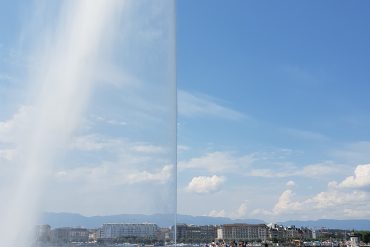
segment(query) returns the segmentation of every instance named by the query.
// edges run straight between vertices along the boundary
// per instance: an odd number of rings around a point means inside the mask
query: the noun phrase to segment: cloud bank
[[[216,192],[220,190],[225,181],[225,178],[220,176],[219,176],[214,175],[209,177],[203,176],[194,177],[189,183],[186,189],[187,189],[188,192],[192,192],[200,194],[207,194]]]

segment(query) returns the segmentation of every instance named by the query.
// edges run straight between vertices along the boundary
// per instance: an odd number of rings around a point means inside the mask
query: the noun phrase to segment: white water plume
[[[26,108],[26,118],[23,129],[18,131],[14,144],[18,155],[11,168],[11,178],[6,187],[1,189],[2,203],[0,210],[0,236],[1,246],[8,247],[29,246],[28,238],[35,223],[39,206],[39,201],[44,183],[51,171],[51,167],[61,148],[67,141],[71,134],[79,126],[82,114],[87,103],[94,81],[94,72],[98,70],[97,65],[97,60],[102,58],[101,54],[108,49],[112,28],[119,12],[125,8],[125,1],[88,0],[70,1],[62,1],[56,24],[45,25],[48,31],[41,34],[46,36],[37,38],[44,47],[34,48],[31,56],[34,62],[30,74],[29,83],[32,93],[30,97],[31,106]]]

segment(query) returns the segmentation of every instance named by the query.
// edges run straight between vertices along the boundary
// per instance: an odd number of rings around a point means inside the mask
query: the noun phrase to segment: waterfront
[[[145,247],[154,246],[152,245],[141,245],[137,244],[121,243],[45,243],[39,242],[32,246],[34,247],[93,247],[97,246],[102,247]],[[166,246],[171,246],[173,247],[175,245],[168,245]]]
[[[210,244],[204,243],[206,244],[189,244],[179,243],[176,245],[172,244],[163,246],[151,245],[147,245],[124,243],[64,243],[42,243],[40,242],[32,246],[35,247],[155,247],[214,247],[212,246],[219,247],[224,245],[213,244],[215,243]],[[245,244],[245,247],[317,247],[363,247],[370,247],[370,244],[366,244],[362,243],[358,245],[354,245],[349,241],[308,241],[304,242],[288,242],[274,243],[268,242],[264,243],[258,242],[253,242]],[[224,246],[229,246],[228,244]]]

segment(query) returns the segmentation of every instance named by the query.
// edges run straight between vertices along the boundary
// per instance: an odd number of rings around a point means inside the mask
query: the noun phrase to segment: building
[[[358,247],[360,245],[359,236],[353,233],[350,235],[350,247]]]
[[[35,237],[36,241],[45,242],[49,241],[50,239],[50,233],[51,229],[50,225],[37,225],[35,228]]]
[[[302,237],[302,238],[306,240],[310,240],[314,239],[313,237],[313,233],[312,229],[310,229],[306,227],[301,227]]]
[[[286,235],[285,232],[285,228],[281,225],[273,224],[269,224],[268,227],[268,239],[272,240],[273,241],[280,241],[284,239]]]
[[[214,241],[217,237],[217,226],[211,225],[204,225],[200,226],[196,225],[178,224],[177,225],[177,242],[184,243],[206,243]]]
[[[293,225],[291,226],[289,226],[285,228],[286,236],[287,239],[301,239],[302,237],[300,230]]]
[[[98,238],[99,237],[97,237],[99,233],[100,235],[100,229],[90,229],[88,230],[89,234],[88,241],[91,242],[96,242]]]
[[[297,228],[294,226],[285,227],[281,225],[273,224],[272,223],[268,225],[268,239],[275,242],[275,241],[294,240],[292,239],[301,240],[312,240],[313,238],[313,231],[310,229],[306,227]]]
[[[166,242],[170,241],[171,237],[171,229],[169,228],[160,228],[157,234],[157,239],[158,241],[162,241]]]
[[[217,231],[217,239],[221,240],[225,238],[223,236],[223,232],[222,228],[218,228]]]
[[[264,224],[226,224],[221,226],[221,228],[216,232],[220,235],[217,236],[218,239],[222,239],[226,241],[230,241],[234,240],[239,241],[266,241],[268,236],[268,227]]]
[[[316,231],[314,228],[312,231],[312,239],[317,239],[317,236]]]
[[[83,228],[77,228],[65,227],[63,228],[57,228],[50,231],[50,238],[51,242],[60,243],[81,242],[88,242],[89,238],[89,232],[87,229]]]
[[[108,224],[103,224],[103,225],[100,230],[100,234],[99,234],[101,239],[113,239],[125,237],[133,237],[144,238],[155,239],[158,234],[159,228],[156,224],[150,223],[106,223]]]
[[[69,242],[69,232],[70,228],[68,227],[64,227],[66,228],[58,228],[51,230],[50,234],[50,238],[51,242],[58,243],[64,243]]]

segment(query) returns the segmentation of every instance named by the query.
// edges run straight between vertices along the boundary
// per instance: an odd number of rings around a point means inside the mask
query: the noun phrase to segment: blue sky
[[[191,163],[206,163],[210,166],[225,166],[225,170],[197,169],[198,176],[209,177],[216,175],[223,178],[213,193],[192,194],[184,189],[179,195],[179,211],[221,215],[235,217],[256,217],[274,220],[300,218],[326,218],[369,217],[368,211],[363,208],[365,202],[353,193],[367,193],[368,185],[356,187],[356,191],[335,189],[329,192],[328,183],[332,181],[340,182],[353,174],[358,165],[368,164],[370,158],[369,125],[370,119],[368,93],[370,88],[368,67],[370,60],[368,44],[370,37],[367,27],[370,22],[368,2],[328,1],[285,1],[281,2],[253,1],[177,1],[177,50],[178,88],[185,92],[184,101],[190,101],[188,93],[213,105],[197,102],[205,108],[203,112],[199,109],[192,115],[188,113],[181,115],[182,101],[180,91],[179,144],[189,148],[179,153],[180,161],[184,159],[187,166]],[[180,169],[179,180],[184,187],[195,174],[193,169]],[[321,202],[320,193],[337,193],[337,202],[328,200]],[[205,206],[190,207],[192,201],[204,201]],[[342,198],[352,197],[349,202]],[[222,110],[213,106],[223,106]]]
[[[363,1],[286,1],[272,2],[262,1],[178,0],[176,8],[176,54],[178,105],[178,213],[197,215],[224,216],[235,218],[258,218],[268,221],[325,218],[370,218],[370,184],[369,89],[370,35],[368,31],[370,3]],[[50,121],[40,125],[45,136],[57,126],[62,131],[52,140],[45,138],[46,143],[57,143],[64,151],[48,158],[53,163],[42,208],[48,211],[69,211],[87,215],[129,213],[174,212],[174,119],[175,33],[171,1],[151,2],[133,0],[111,9],[118,1],[113,1],[97,19],[93,8],[67,1],[63,3],[37,1],[26,4],[21,1],[2,3],[0,10],[0,162],[4,178],[9,174],[16,177],[18,170],[7,169],[21,157],[19,149],[30,133],[40,111],[50,113]],[[89,34],[101,42],[91,44],[75,25],[80,22],[109,28],[97,28]],[[78,8],[89,9],[86,19],[95,21],[85,23],[77,13]],[[78,74],[73,71],[65,60],[78,65]],[[49,61],[60,61],[55,65],[68,68],[62,73]],[[55,40],[67,41],[72,36],[71,48]],[[78,61],[93,61],[85,66]],[[43,92],[42,88],[50,89],[50,95]],[[46,74],[55,80],[44,79]],[[8,188],[3,179],[2,188]]]

